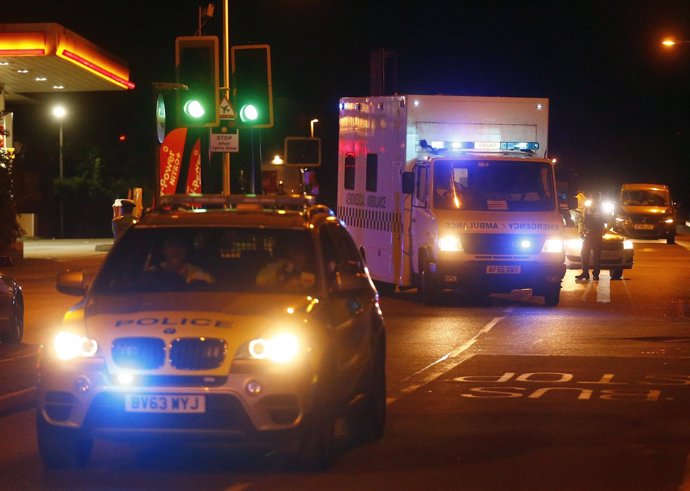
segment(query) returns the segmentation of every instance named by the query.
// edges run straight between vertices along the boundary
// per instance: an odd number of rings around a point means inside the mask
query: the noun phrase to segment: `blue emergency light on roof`
[[[423,150],[435,153],[451,150],[452,151],[468,150],[487,151],[534,151],[540,148],[539,142],[510,142],[488,141],[432,141],[430,145],[427,140],[421,139],[419,145]]]

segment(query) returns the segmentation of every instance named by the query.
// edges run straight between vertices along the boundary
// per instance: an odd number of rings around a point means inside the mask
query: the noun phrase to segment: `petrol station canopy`
[[[125,63],[103,49],[74,32],[56,23],[28,23],[24,24],[0,24],[0,96],[9,101],[29,101],[32,94],[45,93],[130,90],[136,86],[129,79],[129,70]]]

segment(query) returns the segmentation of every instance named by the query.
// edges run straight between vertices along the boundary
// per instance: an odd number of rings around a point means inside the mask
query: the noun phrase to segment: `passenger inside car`
[[[256,285],[261,288],[302,289],[314,287],[316,279],[309,253],[311,248],[309,242],[302,240],[294,240],[286,241],[284,237],[275,242],[273,250],[273,261],[266,263],[259,271],[256,278]]]

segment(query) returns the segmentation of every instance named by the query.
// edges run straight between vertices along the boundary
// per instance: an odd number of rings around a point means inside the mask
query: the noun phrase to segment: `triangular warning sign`
[[[222,119],[230,119],[235,118],[235,112],[227,98],[223,98],[220,104],[219,109],[219,117]]]

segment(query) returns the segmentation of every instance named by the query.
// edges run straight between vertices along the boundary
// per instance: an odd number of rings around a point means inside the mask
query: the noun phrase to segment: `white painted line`
[[[458,357],[476,343],[481,336],[491,331],[493,327],[508,316],[514,307],[509,307],[504,310],[506,315],[494,318],[480,329],[473,337],[461,345],[455,348],[438,359],[404,379],[403,382],[407,382],[426,372],[420,381],[406,385],[401,391],[402,394],[408,394],[412,392],[435,379],[447,370],[451,370],[465,360],[461,359],[451,367],[446,370],[430,370],[440,363],[450,359]],[[390,396],[387,400],[387,405],[394,402],[398,399]]]
[[[601,277],[600,275],[600,279],[597,283],[597,303],[611,303],[610,286],[610,277]]]

